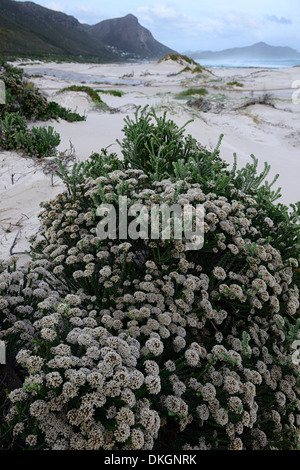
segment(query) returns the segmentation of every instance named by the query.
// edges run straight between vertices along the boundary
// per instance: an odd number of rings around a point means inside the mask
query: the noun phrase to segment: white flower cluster
[[[170,420],[174,434],[193,434],[191,442],[183,445],[182,449],[210,449],[225,441],[227,449],[262,449],[280,446],[282,429],[294,430],[295,424],[300,422],[299,387],[295,377],[299,371],[296,365],[288,363],[287,352],[290,347],[285,316],[296,317],[299,307],[299,290],[293,283],[293,268],[297,260],[283,261],[280,251],[263,238],[255,221],[258,213],[250,199],[232,189],[232,200],[214,193],[204,194],[200,185],[181,181],[162,180],[148,189],[145,176],[141,170],[116,171],[97,180],[87,179],[75,203],[64,193],[47,203],[41,217],[44,229],[33,241],[33,247],[40,256],[30,267],[30,273],[4,268],[0,274],[0,305],[5,317],[2,335],[18,334],[23,345],[16,359],[29,373],[23,388],[10,392],[11,407],[6,418],[9,423],[14,423],[14,435],[25,435],[28,446],[43,445],[50,449],[108,449],[153,449],[159,436],[167,439]],[[205,221],[206,243],[204,252],[188,253],[182,242],[161,240],[140,242],[97,239],[95,232],[94,202],[99,196],[99,183],[102,194],[114,201],[118,189],[126,187],[131,201],[147,205],[162,200],[182,203],[203,203],[206,210]],[[18,412],[20,402],[27,406],[28,419]],[[38,423],[39,435],[33,435],[32,422]],[[276,226],[265,217],[265,224],[274,231]],[[265,431],[270,424],[272,439]]]

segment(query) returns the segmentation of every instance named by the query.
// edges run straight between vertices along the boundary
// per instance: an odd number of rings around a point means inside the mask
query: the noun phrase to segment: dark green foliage
[[[241,87],[245,86],[241,83],[237,81],[232,81],[227,83],[228,86],[233,86]]]
[[[28,129],[26,119],[43,121],[60,118],[70,122],[85,120],[85,116],[80,115],[67,109],[52,101],[48,102],[46,98],[42,96],[40,92],[24,79],[22,69],[13,67],[2,61],[0,67],[0,78],[5,82],[6,98],[6,103],[0,106],[0,147],[7,150],[15,149],[37,158],[53,156],[56,154],[56,148],[60,142],[60,136],[51,126],[45,127],[35,127]]]
[[[87,162],[85,162],[84,168],[84,172],[85,176],[95,179],[106,174],[109,168],[110,171],[121,170],[123,169],[123,164],[115,153],[111,154],[108,153],[107,149],[102,149],[101,153],[96,153],[92,154]]]
[[[142,169],[149,176],[152,181],[158,181],[170,176],[182,179],[195,173],[198,179],[205,184],[215,177],[217,178],[221,168],[228,166],[218,157],[219,149],[219,145],[212,154],[203,147],[190,135],[185,136],[185,129],[187,124],[180,128],[172,121],[166,119],[166,112],[162,117],[158,117],[153,110],[147,111],[147,106],[143,109],[138,108],[135,115],[135,122],[127,117],[125,120],[125,126],[123,130],[125,137],[119,144],[121,145],[124,158],[125,168],[129,167]]]
[[[272,203],[281,196],[280,193],[281,188],[279,188],[275,191],[271,191],[271,188],[279,178],[279,174],[276,175],[271,183],[266,182],[265,179],[271,169],[271,165],[265,162],[264,166],[264,170],[257,176],[258,159],[254,155],[250,155],[253,161],[253,164],[247,163],[245,167],[237,171],[234,181],[236,187],[247,193],[257,193],[261,196],[265,196],[269,198]],[[264,186],[260,187],[264,180]],[[236,156],[234,153],[234,157],[236,161]]]
[[[60,143],[60,135],[50,126],[46,127],[33,127],[24,132],[20,132],[17,137],[17,147],[25,152],[27,155],[38,158],[54,156],[56,153],[56,148]]]
[[[55,119],[61,118],[62,119],[68,122],[83,121],[87,118],[83,116],[82,116],[77,113],[63,107],[57,103],[53,101],[49,101],[47,107],[44,117],[44,120]]]
[[[17,113],[7,113],[7,111],[4,115],[2,120],[0,120],[0,147],[1,147],[7,150],[14,149],[18,148],[18,137],[20,133],[26,131],[27,125],[25,120]]]
[[[107,149],[102,149],[101,153],[93,153],[86,162],[75,163],[70,173],[64,166],[62,161],[57,158],[56,162],[58,169],[56,173],[62,180],[66,186],[69,194],[72,195],[73,203],[75,203],[77,198],[77,193],[83,194],[82,184],[87,176],[94,179],[107,174],[108,169],[111,171],[120,170],[123,168],[123,164],[118,158],[116,154],[108,154]]]
[[[166,112],[162,117],[158,117],[153,110],[147,112],[147,106],[143,110],[139,107],[135,114],[135,121],[130,119],[129,117],[125,118],[125,126],[123,130],[125,137],[120,144],[124,158],[125,167],[140,168],[154,180],[159,180],[164,178],[173,174],[173,162],[175,162],[180,158],[188,158],[188,155],[196,150],[196,141],[190,137],[184,138],[184,127],[180,128],[173,122],[166,119]]]
[[[46,128],[42,127],[34,127],[31,129],[27,128],[27,122],[17,113],[8,113],[6,112],[2,120],[0,120],[0,147],[7,150],[19,150],[24,152],[28,155],[40,158],[43,157],[54,156],[56,149],[60,142],[60,135],[51,127]]]
[[[83,182],[85,176],[83,170],[84,164],[83,162],[79,163],[76,162],[73,166],[71,173],[69,173],[63,165],[62,161],[56,158],[57,167],[58,165],[58,170],[56,173],[62,180],[66,186],[69,194],[72,196],[73,203],[77,202],[76,201],[76,194],[80,187]]]
[[[38,90],[32,89],[28,89],[25,85],[24,90],[22,97],[18,97],[20,105],[20,112],[28,119],[42,119],[46,116],[48,104],[46,98],[43,97]]]
[[[110,90],[96,89],[98,90],[94,90],[98,92],[97,93],[109,94],[113,96],[120,97],[122,97],[124,93],[124,92],[117,90]]]
[[[4,115],[5,112],[17,112],[27,119],[42,120],[56,119],[60,118],[70,122],[77,121],[81,121],[85,119],[85,117],[71,111],[52,101],[48,102],[46,98],[42,96],[38,89],[34,87],[24,79],[23,69],[10,66],[4,62],[2,62],[2,72],[0,69],[0,79],[4,80],[6,91],[6,104],[0,106],[0,117]]]

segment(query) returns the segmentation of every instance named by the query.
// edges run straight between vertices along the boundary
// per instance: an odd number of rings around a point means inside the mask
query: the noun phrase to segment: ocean
[[[235,59],[237,58],[230,59],[230,58],[219,60],[221,59],[199,59],[195,58],[195,60],[205,67],[212,68],[257,68],[278,69],[283,68],[300,66],[300,59]]]

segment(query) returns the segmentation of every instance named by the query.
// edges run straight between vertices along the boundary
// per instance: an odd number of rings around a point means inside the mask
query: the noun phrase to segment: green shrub
[[[245,86],[241,83],[237,81],[232,81],[227,83],[228,86],[233,86],[241,87]]]
[[[57,103],[52,101],[48,102],[48,103],[46,111],[43,117],[45,121],[46,120],[52,119],[56,119],[60,118],[68,122],[83,121],[87,118],[86,117],[79,114],[63,107]]]
[[[28,155],[40,158],[43,157],[47,157],[55,155],[56,149],[60,142],[60,136],[50,125],[48,128],[42,127],[33,127],[29,129],[25,120],[17,113],[10,113],[6,112],[0,122],[0,147],[7,150],[13,150],[22,151]]]
[[[21,150],[30,156],[34,156],[39,158],[43,157],[54,156],[56,152],[56,148],[60,142],[60,136],[50,125],[48,128],[40,127],[33,127],[30,131],[27,127],[26,119],[37,120],[47,120],[60,118],[70,122],[85,120],[85,116],[82,116],[77,113],[67,109],[52,101],[48,102],[32,84],[25,81],[23,75],[23,69],[12,67],[2,61],[0,78],[5,81],[6,91],[6,103],[0,106],[0,147],[9,150]]]
[[[209,181],[209,172],[212,171],[211,159],[217,159],[217,151],[211,155],[206,149],[199,145],[197,141],[189,135],[185,137],[185,125],[181,129],[172,121],[167,119],[165,112],[162,117],[158,117],[153,110],[148,110],[148,106],[142,109],[139,107],[135,114],[135,119],[125,118],[125,125],[123,129],[125,136],[121,143],[119,142],[124,159],[125,169],[136,168],[143,170],[153,182],[172,176],[176,176],[176,169],[182,160],[185,164],[188,159],[195,157],[198,161],[199,171],[199,178],[202,177],[203,181]],[[225,166],[224,162],[219,159],[218,162],[221,168]]]
[[[25,88],[23,95],[20,99],[21,109],[22,109],[22,113],[25,117],[29,119],[33,118],[34,119],[38,119],[45,115],[48,106],[47,99],[43,97],[37,90],[29,89]]]
[[[8,113],[6,112],[3,117],[0,121],[0,147],[7,150],[14,149],[18,148],[18,139],[19,133],[25,131],[27,127],[26,121],[17,113]]]
[[[60,143],[60,135],[55,131],[53,127],[50,126],[46,127],[33,127],[29,130],[18,133],[17,140],[18,148],[22,149],[25,153],[31,156],[40,158],[54,156],[56,153],[56,148]]]
[[[84,120],[85,117],[66,109],[63,107],[53,102],[48,102],[46,98],[42,96],[38,89],[35,88],[30,82],[26,82],[23,76],[23,69],[10,66],[4,62],[2,66],[3,72],[0,74],[0,78],[4,81],[6,89],[6,104],[0,106],[0,117],[4,115],[7,112],[18,112],[24,117],[28,119],[33,119],[44,120],[61,118],[71,122]]]

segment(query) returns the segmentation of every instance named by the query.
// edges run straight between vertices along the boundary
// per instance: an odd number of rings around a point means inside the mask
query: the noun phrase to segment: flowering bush
[[[77,187],[68,179],[69,190],[45,203],[40,218],[43,230],[31,239],[32,260],[26,268],[18,268],[14,258],[6,262],[0,273],[1,338],[7,341],[9,354],[16,354],[16,360],[27,372],[23,386],[10,391],[5,421],[13,439],[25,448],[57,450],[134,449],[218,449],[223,450],[294,449],[298,446],[300,419],[299,384],[299,365],[292,360],[293,342],[299,338],[299,281],[297,253],[299,240],[298,205],[289,213],[288,208],[272,203],[276,195],[260,175],[255,177],[256,163],[240,171],[228,170],[217,150],[210,152],[183,135],[173,122],[157,121],[148,134],[148,149],[152,148],[151,139],[164,134],[159,126],[167,124],[173,133],[172,147],[178,138],[182,152],[175,161],[168,160],[169,177],[154,179],[155,155],[146,172],[139,166],[136,152],[132,166],[129,157],[122,162],[104,152],[96,155],[76,172]],[[205,211],[203,249],[196,251],[186,251],[185,239],[99,239],[96,229],[99,218],[95,212],[100,203],[111,203],[118,209],[119,195],[126,196],[130,206],[138,202],[148,207],[153,203],[203,204]],[[132,130],[127,119],[125,152],[130,148],[129,130],[137,134],[136,126],[143,126],[156,116],[143,110]],[[164,155],[163,148],[155,157]],[[191,151],[185,151],[187,141]]]

